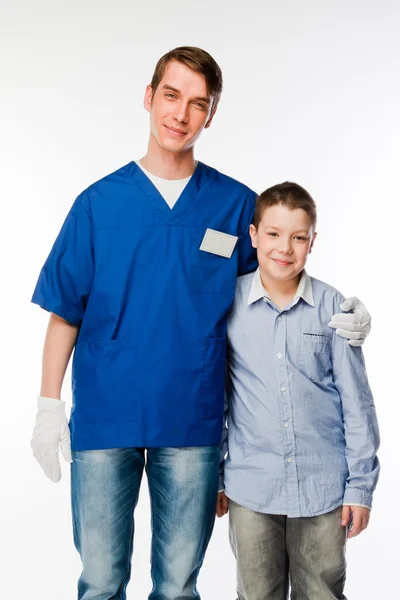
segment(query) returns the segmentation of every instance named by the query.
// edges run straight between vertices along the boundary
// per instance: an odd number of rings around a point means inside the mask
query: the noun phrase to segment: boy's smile
[[[282,266],[287,266],[293,263],[290,261],[277,259],[273,259],[276,263]]]

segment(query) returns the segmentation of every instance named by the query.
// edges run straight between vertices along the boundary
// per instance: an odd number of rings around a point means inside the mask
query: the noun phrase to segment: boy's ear
[[[314,232],[310,247],[309,251],[309,255],[310,254],[313,248],[315,240],[317,236],[317,232]]]
[[[257,230],[253,224],[251,224],[249,228],[249,232],[251,239],[253,248],[257,248]]]
[[[153,91],[151,86],[149,83],[146,88],[144,99],[144,107],[146,111],[150,112],[151,110],[152,103]]]

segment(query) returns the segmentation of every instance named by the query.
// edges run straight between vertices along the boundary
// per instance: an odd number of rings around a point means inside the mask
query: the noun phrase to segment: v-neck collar
[[[135,182],[151,203],[156,211],[161,212],[168,219],[175,219],[177,215],[187,212],[199,192],[202,185],[207,177],[208,167],[199,161],[189,181],[183,190],[181,194],[171,209],[165,200],[153,183],[136,163],[133,160],[130,165],[130,172]]]

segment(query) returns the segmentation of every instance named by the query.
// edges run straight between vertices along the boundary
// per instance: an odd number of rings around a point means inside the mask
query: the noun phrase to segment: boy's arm
[[[31,447],[34,455],[47,476],[54,482],[58,482],[62,476],[58,456],[59,449],[67,462],[72,462],[69,431],[67,419],[65,413],[65,403],[60,400],[62,384],[67,366],[78,334],[78,327],[69,323],[57,315],[51,314],[49,322],[43,351],[41,392],[38,401],[38,410],[31,443]]]
[[[224,469],[225,461],[228,450],[228,418],[229,406],[227,394],[225,391],[224,396],[224,405],[223,426],[220,447],[219,477],[218,492],[222,492],[225,490],[224,479]]]
[[[379,446],[379,433],[373,397],[368,382],[363,355],[360,347],[351,347],[343,337],[333,335],[332,354],[333,382],[341,397],[346,445],[346,457],[349,473],[345,489],[343,504],[352,506],[372,507],[372,496],[378,480],[380,467],[376,454]]]

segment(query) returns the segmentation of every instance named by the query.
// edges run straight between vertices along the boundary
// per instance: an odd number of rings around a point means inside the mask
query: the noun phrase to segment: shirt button
[[[282,323],[282,317],[278,317],[277,321],[280,323],[281,321]]]
[[[285,393],[287,388],[284,386],[283,385],[280,389],[280,391],[284,393],[284,391]]]
[[[289,423],[287,422],[285,422],[284,425],[285,428],[288,428],[289,427]]]
[[[282,354],[280,353],[278,353],[277,356],[278,359],[281,359],[282,358]]]
[[[291,463],[292,462],[292,458],[290,456],[287,460],[288,463]]]

